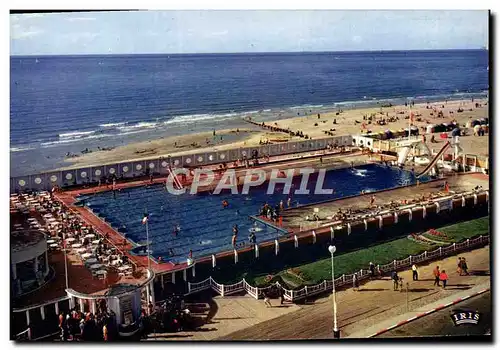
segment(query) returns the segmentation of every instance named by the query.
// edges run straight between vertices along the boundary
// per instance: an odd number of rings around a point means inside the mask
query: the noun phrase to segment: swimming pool
[[[192,249],[194,258],[232,249],[231,239],[233,225],[237,224],[239,228],[238,245],[248,242],[249,230],[255,226],[248,216],[258,214],[262,205],[266,202],[273,206],[277,205],[282,199],[286,205],[288,197],[292,197],[292,206],[307,204],[359,194],[363,190],[370,192],[416,182],[415,177],[411,172],[384,166],[371,164],[349,169],[327,171],[323,188],[336,190],[333,195],[315,194],[301,195],[293,194],[295,188],[299,188],[300,178],[293,181],[291,195],[282,194],[283,185],[276,187],[275,194],[270,195],[266,193],[267,185],[251,188],[249,194],[230,195],[229,191],[216,195],[206,193],[174,195],[167,192],[163,185],[124,189],[114,195],[112,191],[80,196],[78,200],[82,202],[97,215],[106,220],[116,230],[135,243],[144,244],[146,240],[146,230],[141,222],[146,208],[150,215],[149,222],[149,236],[151,253],[154,258],[161,257],[163,261],[184,262]],[[257,243],[273,240],[283,233],[263,225],[256,225]],[[315,177],[311,176],[307,187],[312,190],[315,185]],[[176,225],[180,225],[180,232],[175,236],[173,232]],[[222,203],[226,199],[229,203],[228,208],[223,208]]]

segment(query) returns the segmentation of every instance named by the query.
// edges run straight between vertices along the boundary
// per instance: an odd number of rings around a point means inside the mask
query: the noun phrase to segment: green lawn
[[[367,269],[370,262],[381,265],[386,264],[394,260],[404,259],[410,255],[414,255],[427,249],[430,247],[410,240],[406,238],[402,238],[396,240],[351,252],[340,255],[334,258],[335,270],[335,277],[345,274],[349,274],[362,269]],[[302,271],[304,277],[309,283],[314,284],[319,283],[325,279],[331,279],[331,259],[327,258],[319,261],[304,265],[298,268]]]
[[[474,236],[485,235],[489,234],[489,216],[481,218],[452,225],[451,225],[438,230],[444,233],[455,242],[458,242],[463,240]]]

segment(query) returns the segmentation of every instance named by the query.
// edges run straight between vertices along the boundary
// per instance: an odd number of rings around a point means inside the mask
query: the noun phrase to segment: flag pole
[[[412,119],[411,104],[411,100],[409,104],[409,121],[408,140],[412,139],[411,138],[411,133]]]
[[[149,231],[148,227],[149,223],[147,220],[146,224],[146,228],[147,242],[147,253],[148,263],[148,267],[149,271],[151,269],[150,262],[150,254],[149,237]]]
[[[147,249],[148,269],[151,270],[150,261],[150,254],[149,237],[149,214],[147,211],[147,209],[145,209],[145,212],[147,216],[146,225],[146,231]]]

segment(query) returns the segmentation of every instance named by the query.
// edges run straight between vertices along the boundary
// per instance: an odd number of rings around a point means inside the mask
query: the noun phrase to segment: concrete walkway
[[[148,340],[186,340],[190,341],[195,340],[214,340],[225,336],[229,334],[255,325],[299,310],[300,306],[292,304],[280,305],[278,300],[272,300],[273,307],[266,307],[262,299],[257,300],[247,294],[242,296],[230,296],[222,297],[218,296],[213,299],[214,305],[209,313],[216,312],[213,316],[207,316],[207,323],[198,330],[191,332],[165,333],[158,333],[149,337]]]
[[[461,302],[470,298],[486,292],[490,290],[490,281],[477,285],[470,289],[451,295],[432,303],[428,304],[413,311],[402,314],[388,320],[381,322],[375,326],[361,330],[348,336],[347,338],[365,338],[377,336],[385,332],[408,323],[442,309]]]

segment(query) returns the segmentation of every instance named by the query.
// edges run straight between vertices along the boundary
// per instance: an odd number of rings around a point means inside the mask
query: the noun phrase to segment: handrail
[[[61,302],[70,299],[70,297],[66,295],[52,300],[33,305],[28,306],[23,308],[15,308],[11,311],[16,313],[20,312],[24,312],[35,308],[40,308],[40,307],[56,303],[57,302]]]
[[[29,326],[27,329],[13,336],[15,340],[19,340],[23,339],[22,335],[26,334],[26,339],[31,340],[31,330]]]

